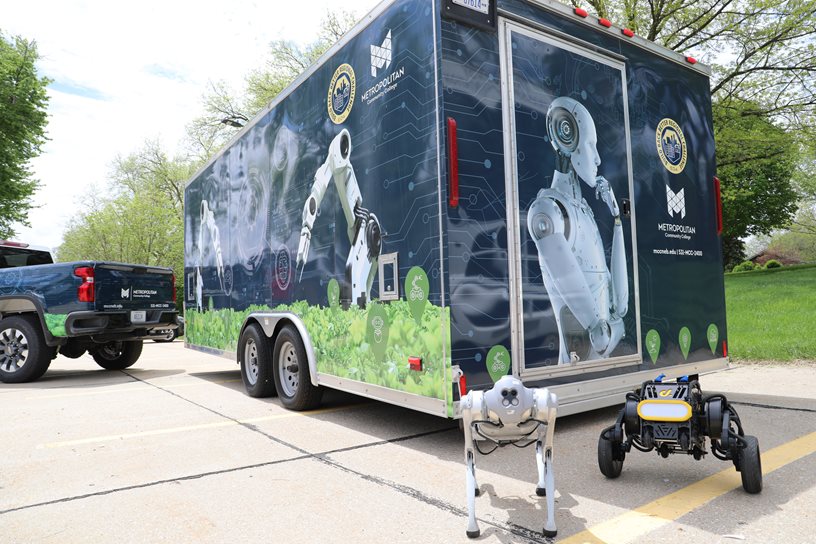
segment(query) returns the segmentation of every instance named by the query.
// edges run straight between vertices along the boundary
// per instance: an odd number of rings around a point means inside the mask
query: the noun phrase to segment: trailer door
[[[508,220],[514,372],[526,379],[604,370],[612,367],[638,364],[641,360],[636,248],[631,159],[625,65],[622,58],[606,54],[569,36],[536,30],[503,20],[500,24]]]

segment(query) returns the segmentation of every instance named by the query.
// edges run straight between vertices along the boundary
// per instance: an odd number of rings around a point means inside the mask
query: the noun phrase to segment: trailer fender
[[[295,314],[288,312],[253,312],[247,316],[241,328],[241,336],[246,327],[252,323],[258,323],[262,328],[266,336],[273,340],[282,326],[288,322],[293,324],[297,328],[305,347],[308,363],[311,383],[315,386],[319,385],[317,377],[316,358],[310,336],[302,320]],[[239,359],[242,355],[238,354]]]

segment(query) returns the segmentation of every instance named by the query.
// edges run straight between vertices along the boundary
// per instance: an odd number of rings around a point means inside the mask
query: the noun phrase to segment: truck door
[[[623,58],[605,54],[567,35],[542,32],[503,20],[500,24],[507,200],[513,341],[513,371],[525,379],[594,371],[640,363],[640,334],[635,227],[625,63]]]

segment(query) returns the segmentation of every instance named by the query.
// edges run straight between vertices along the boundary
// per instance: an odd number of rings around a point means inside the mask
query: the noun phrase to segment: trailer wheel
[[[621,474],[625,453],[619,450],[617,456],[615,449],[620,450],[619,443],[614,442],[607,437],[611,428],[603,431],[599,437],[598,446],[598,460],[599,468],[603,475],[611,479],[617,478]]]
[[[320,403],[322,395],[322,389],[311,384],[309,367],[305,349],[301,337],[293,325],[286,325],[279,333],[275,342],[273,354],[274,380],[281,402],[286,408],[297,411],[309,410],[317,407]]]
[[[739,455],[740,459],[740,469],[743,487],[746,492],[752,494],[760,493],[762,489],[762,476],[760,452],[757,437],[747,436],[743,437],[746,443],[745,447],[740,449]]]
[[[239,347],[241,375],[247,394],[255,398],[263,398],[275,396],[276,392],[274,379],[271,373],[270,342],[257,322],[247,326],[243,332],[239,341]]]
[[[107,370],[122,370],[131,366],[136,363],[141,354],[143,345],[141,340],[131,340],[129,341],[111,341],[94,348],[90,353],[97,364],[101,367]]]
[[[53,349],[47,346],[41,328],[26,316],[12,316],[0,320],[0,381],[7,383],[23,383],[37,380],[46,372],[50,365],[52,359]]]

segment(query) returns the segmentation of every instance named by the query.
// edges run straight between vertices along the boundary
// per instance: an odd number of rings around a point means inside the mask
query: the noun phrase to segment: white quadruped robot
[[[463,421],[465,440],[466,486],[468,510],[468,524],[466,533],[469,538],[477,538],[481,533],[475,517],[475,497],[479,495],[475,472],[475,451],[487,455],[499,448],[511,445],[522,448],[535,443],[538,480],[535,495],[547,497],[547,518],[543,533],[546,537],[554,537],[557,532],[554,517],[553,439],[557,408],[557,396],[544,388],[527,389],[520,380],[509,375],[501,377],[489,391],[469,391],[460,402],[460,411]],[[493,442],[494,448],[486,452],[480,449],[477,441]]]
[[[348,228],[347,232],[351,247],[346,263],[345,274],[345,281],[341,283],[340,300],[346,310],[351,303],[357,303],[362,309],[370,299],[370,292],[377,270],[377,266],[382,247],[382,234],[379,221],[376,216],[362,206],[362,198],[353,167],[350,162],[351,142],[349,131],[344,128],[332,141],[325,161],[315,173],[313,187],[303,209],[303,219],[296,264],[305,268],[310,246],[312,230],[319,208],[331,181],[335,183]]]
[[[620,210],[609,182],[602,176],[597,175],[601,161],[596,147],[597,135],[594,122],[588,110],[575,99],[560,96],[551,103],[547,113],[547,128],[550,141],[556,153],[556,168],[550,188],[540,190],[527,215],[529,233],[536,245],[543,281],[552,305],[559,332],[559,365],[577,362],[582,358],[568,349],[567,333],[588,334],[591,350],[585,360],[609,357],[624,335],[623,316],[627,314],[629,297],[625,250]],[[605,250],[593,212],[581,194],[581,180],[596,191],[596,198],[606,203],[614,220],[611,260],[611,267],[607,266]],[[580,327],[571,324],[564,311],[569,310]]]

